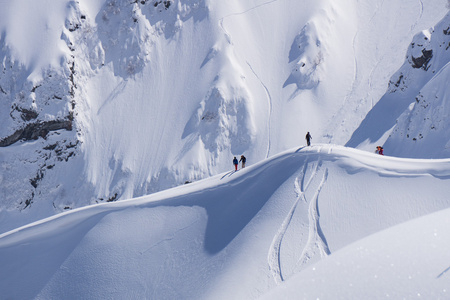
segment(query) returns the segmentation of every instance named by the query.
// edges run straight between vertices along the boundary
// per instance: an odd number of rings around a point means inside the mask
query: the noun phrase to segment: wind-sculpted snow
[[[255,299],[278,287],[288,287],[287,293],[315,295],[333,294],[337,287],[316,277],[319,290],[304,287],[306,277],[311,278],[311,267],[323,273],[329,267],[333,274],[339,273],[339,262],[344,260],[343,271],[338,277],[339,282],[350,282],[359,287],[378,279],[371,274],[380,275],[394,294],[412,293],[414,283],[427,278],[428,268],[440,271],[433,276],[444,279],[447,266],[437,255],[427,260],[428,265],[419,264],[409,283],[395,289],[389,270],[393,267],[382,259],[400,256],[417,258],[420,253],[411,243],[420,231],[420,225],[411,230],[403,225],[402,235],[407,239],[397,240],[391,237],[386,241],[381,238],[362,239],[383,229],[391,236],[398,236],[398,230],[390,227],[415,218],[450,207],[447,195],[450,191],[450,160],[420,160],[391,158],[334,145],[314,145],[285,152],[239,171],[230,171],[208,179],[136,199],[90,206],[61,214],[0,235],[0,262],[4,271],[0,273],[0,288],[4,297],[48,299],[63,298],[136,298]],[[371,251],[367,257],[370,268],[363,272],[346,259],[358,259],[347,246],[354,242]],[[373,295],[346,285],[338,289],[350,299]],[[420,285],[421,293],[433,295],[440,293],[438,285]],[[404,274],[412,269],[403,264],[394,274]],[[432,241],[440,247],[445,239]],[[289,284],[291,280],[300,283],[296,288]],[[276,289],[268,296],[280,294],[280,289]],[[440,227],[435,227],[437,235],[441,236]],[[402,242],[409,251],[403,253]],[[353,276],[358,271],[359,278]]]
[[[232,153],[244,153],[250,147],[252,140],[252,127],[248,125],[250,116],[247,106],[245,98],[231,99],[218,88],[213,88],[204,101],[200,102],[200,107],[187,124],[183,134],[184,137],[197,133],[201,138],[203,144],[206,150],[218,156],[224,149],[231,147]]]
[[[18,0],[0,3],[0,56],[2,63],[0,80],[0,146],[0,203],[0,232],[64,211],[96,203],[115,201],[141,196],[221,173],[229,169],[233,156],[245,155],[252,164],[303,143],[305,133],[311,130],[314,142],[344,143],[384,92],[388,79],[398,68],[404,54],[397,50],[407,46],[414,34],[435,24],[444,14],[445,0],[408,0],[357,2],[344,5],[335,1],[263,0],[252,1],[154,0],[124,1],[115,0],[61,1],[54,5],[42,0],[31,1]],[[428,67],[434,64],[435,56],[426,62],[414,53],[416,64]]]
[[[409,237],[405,243],[392,237],[361,241],[370,235],[406,221],[450,207],[450,160],[401,159],[391,156],[448,157],[448,85],[449,77],[448,16],[435,25],[447,13],[445,0],[382,0],[349,2],[292,0],[218,1],[190,0],[89,0],[71,1],[16,0],[0,2],[0,270],[0,299],[255,299],[297,277],[318,280],[305,288],[305,295],[334,295],[338,289],[347,298],[369,298],[382,288],[368,295],[361,289],[355,293],[348,285],[378,287],[373,278],[383,273],[383,284],[395,291],[390,295],[411,295],[419,285],[421,295],[442,296],[442,283],[448,275],[448,254],[432,251],[427,264],[414,264],[428,250],[423,245],[446,245],[424,233],[416,243],[412,242],[421,225],[405,226],[400,235]],[[330,267],[336,280],[326,282],[327,264],[340,249],[344,258],[363,252],[372,263],[366,268],[352,269],[352,259],[344,268]],[[230,172],[232,157],[246,155],[248,168]],[[307,131],[313,133],[313,147],[299,148]],[[428,220],[422,228],[444,228],[443,215],[437,223]],[[352,136],[348,145],[370,150],[366,151],[319,143],[344,143]],[[404,258],[401,271],[389,273],[398,256]],[[404,269],[410,283],[393,286]],[[384,144],[386,157],[372,153],[375,144]],[[343,249],[356,242],[364,247],[355,252]],[[321,270],[319,277],[310,276],[316,262]],[[413,263],[405,265],[410,252]],[[415,274],[409,266],[419,266]],[[407,59],[399,70],[406,51]],[[297,286],[303,290],[304,280]]]
[[[450,210],[446,209],[402,224],[368,237],[348,246],[315,265],[296,275],[291,280],[270,292],[260,299],[383,299],[387,298],[410,299],[418,298],[435,299],[444,299],[448,298],[449,254],[450,239],[448,234]]]
[[[139,3],[143,13],[147,18],[152,26],[156,28],[158,33],[163,33],[166,38],[170,39],[178,32],[180,32],[183,23],[192,18],[194,22],[199,22],[208,17],[209,13],[207,1],[201,0],[160,0],[152,1],[146,0]]]
[[[195,22],[199,22],[207,17],[208,13],[203,1],[181,1],[177,0],[163,1],[136,1],[132,3],[127,1],[107,0],[96,17],[98,36],[105,54],[105,60],[103,64],[113,63],[115,75],[125,78],[131,77],[140,73],[151,58],[150,54],[157,43],[156,35],[162,35],[168,40],[172,39],[175,34],[181,31],[183,23],[193,18]]]
[[[320,30],[316,28],[316,22],[312,22],[305,25],[295,39],[289,54],[289,63],[295,62],[293,69],[290,76],[283,85],[296,84],[298,89],[312,89],[317,86],[322,79],[323,70],[324,50],[323,42],[318,33],[326,30]],[[323,16],[324,19],[327,16]]]
[[[151,47],[154,42],[152,38],[153,31],[141,10],[137,1],[133,5],[126,1],[108,0],[104,5],[96,17],[98,35],[104,54],[104,64],[112,63],[114,67],[114,75],[126,78],[140,73],[148,61]]]

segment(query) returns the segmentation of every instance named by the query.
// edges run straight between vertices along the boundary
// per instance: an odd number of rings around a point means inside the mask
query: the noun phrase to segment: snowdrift
[[[375,289],[368,289],[366,295],[362,287],[376,283],[399,295],[410,295],[417,283],[431,281],[430,274],[442,282],[447,274],[448,254],[441,256],[432,251],[427,264],[416,262],[416,271],[407,283],[403,278],[400,285],[394,284],[413,270],[406,263],[408,256],[417,260],[429,247],[442,249],[450,242],[442,234],[448,227],[448,210],[442,211],[437,216],[416,221],[390,229],[395,225],[450,207],[450,159],[430,160],[400,159],[333,145],[315,145],[311,147],[290,150],[236,172],[230,171],[211,178],[136,199],[90,206],[61,214],[0,235],[0,289],[4,298],[49,299],[75,298],[92,299],[131,298],[166,299],[252,299],[265,295],[275,299],[280,294],[331,295],[335,291],[348,298],[364,295],[370,298]],[[424,295],[442,295],[442,283],[432,285],[416,285]],[[401,255],[405,256],[393,273],[389,262]],[[309,278],[324,278],[308,288]],[[364,238],[385,229],[383,234]],[[439,238],[428,236],[433,231]],[[320,287],[320,294],[312,287]],[[374,275],[382,276],[378,282]]]

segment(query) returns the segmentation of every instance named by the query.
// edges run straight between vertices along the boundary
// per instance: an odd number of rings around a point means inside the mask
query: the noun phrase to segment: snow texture
[[[53,4],[46,0],[0,2],[0,276],[1,297],[49,299],[68,298],[236,299],[271,298],[356,298],[409,297],[446,298],[447,256],[437,250],[449,248],[445,235],[450,173],[449,93],[450,27],[449,1],[442,0],[345,1],[267,0],[242,1],[184,0],[63,0]],[[247,168],[232,173],[232,157],[247,156]],[[302,148],[307,131],[311,131],[313,147]],[[385,157],[373,154],[377,145],[385,147]],[[434,231],[441,239],[433,239],[429,232]]]
[[[446,233],[449,225],[450,159],[422,160],[387,157],[341,146],[316,145],[290,150],[239,171],[229,171],[204,180],[136,199],[95,205],[60,214],[0,235],[0,288],[4,297],[45,299],[66,298],[100,299],[109,298],[253,299],[267,294],[270,299],[332,297],[352,299],[391,296],[411,296],[419,294],[432,298],[445,297],[449,239]],[[435,215],[417,219],[431,213]]]

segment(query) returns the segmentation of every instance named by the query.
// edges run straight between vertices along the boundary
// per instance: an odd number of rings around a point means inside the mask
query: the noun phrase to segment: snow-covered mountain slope
[[[423,31],[415,36],[408,49],[405,63],[391,78],[388,91],[369,113],[359,128],[355,132],[347,145],[367,149],[373,149],[377,144],[385,146],[385,151],[391,155],[404,157],[427,158],[442,158],[450,156],[450,129],[448,119],[450,112],[449,99],[450,91],[450,12],[435,27]]]
[[[350,245],[295,276],[266,295],[261,299],[400,299],[413,299],[417,298],[432,299],[448,299],[448,288],[449,264],[450,254],[448,250],[450,246],[450,210],[447,209],[397,226],[369,237]]]
[[[310,147],[290,150],[241,170],[223,173],[211,178],[132,200],[99,204],[67,212],[0,235],[0,289],[5,298],[60,299],[65,298],[102,299],[110,298],[191,299],[253,299],[261,296],[287,281],[290,292],[301,295],[308,276],[313,276],[312,264],[321,260],[315,267],[322,281],[305,288],[306,295],[344,295],[348,299],[362,294],[361,285],[377,284],[376,274],[380,276],[380,285],[386,284],[390,292],[399,276],[411,275],[409,282],[398,286],[396,294],[407,295],[417,290],[425,295],[442,295],[442,281],[447,276],[448,254],[429,257],[426,266],[421,262],[413,263],[429,247],[438,247],[430,254],[441,254],[440,249],[448,245],[448,238],[442,236],[449,224],[441,218],[448,218],[448,209],[433,217],[391,229],[395,225],[450,207],[450,159],[420,160],[387,157],[341,146],[317,145]],[[390,260],[403,255],[394,273]],[[430,281],[429,274],[435,276],[438,283],[428,286],[422,284]],[[360,266],[378,266],[373,275],[369,270],[357,268]],[[411,273],[411,266],[403,264],[410,257],[417,273]],[[337,286],[332,283],[353,283],[357,290],[348,285]],[[328,284],[327,279],[334,274],[340,277]],[[388,230],[382,234],[362,239],[381,230]],[[291,280],[302,284],[292,288]],[[315,285],[325,289],[314,293]],[[425,245],[415,248],[422,240]],[[396,239],[400,233],[404,239]]]
[[[446,0],[348,1],[344,3],[330,0],[225,1],[179,0],[172,1],[64,0],[53,6],[43,0],[1,2],[0,17],[0,53],[3,67],[0,76],[0,152],[0,232],[70,209],[90,204],[136,197],[223,172],[230,168],[232,156],[245,154],[251,164],[302,143],[307,130],[312,132],[314,142],[344,144],[366,114],[384,93],[389,78],[401,66],[407,46],[415,33],[435,25],[446,13]]]

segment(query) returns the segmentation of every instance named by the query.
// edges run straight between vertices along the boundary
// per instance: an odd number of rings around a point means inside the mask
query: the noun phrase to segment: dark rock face
[[[47,65],[41,68],[34,65],[27,65],[14,54],[14,50],[7,41],[7,29],[0,34],[0,58],[2,62],[0,66],[0,164],[2,168],[0,175],[0,206],[9,210],[22,210],[31,208],[36,203],[57,199],[53,205],[54,211],[61,211],[62,204],[58,201],[66,191],[61,179],[62,170],[70,165],[78,152],[79,134],[76,129],[76,116],[75,107],[78,100],[83,99],[77,86],[80,79],[78,61],[83,61],[76,57],[77,44],[73,41],[75,34],[80,34],[86,21],[86,16],[81,13],[74,0],[68,8],[70,12],[60,34],[61,41],[65,42],[67,47],[63,52],[58,63]],[[0,226],[8,223],[4,221]]]
[[[433,56],[433,50],[430,49],[430,50],[423,49],[422,52],[423,55],[419,57],[416,58],[412,56],[411,58],[413,63],[412,66],[414,68],[421,68],[425,70],[428,70],[428,64],[432,58]]]
[[[49,132],[64,129],[70,131],[72,130],[72,120],[52,120],[52,121],[29,123],[23,128],[17,130],[11,135],[0,140],[0,147],[6,147],[11,145],[15,143],[20,140],[28,141],[38,139],[39,137],[46,138]]]

